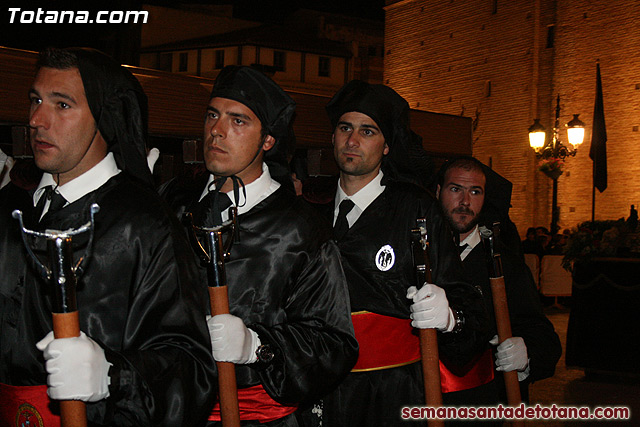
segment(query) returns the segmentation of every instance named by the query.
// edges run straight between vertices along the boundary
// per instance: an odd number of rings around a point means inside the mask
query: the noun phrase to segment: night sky
[[[143,1],[115,0],[95,6],[87,2],[80,8],[77,1],[15,1],[2,8],[2,22],[0,26],[0,45],[17,48],[37,51],[48,46],[89,46],[104,50],[123,62],[132,63],[133,57],[137,55],[136,34],[139,30],[122,24],[38,24],[10,23],[11,14],[9,8],[19,8],[23,11],[37,11],[40,7],[43,11],[60,10],[87,10],[93,15],[100,10],[141,10]],[[186,3],[221,4],[234,4],[234,17],[271,23],[276,23],[289,12],[293,12],[300,8],[305,8],[379,20],[384,20],[384,0],[325,0],[321,1],[301,0],[273,0],[199,1],[184,2]],[[148,1],[143,3],[165,6],[175,5],[180,2]]]

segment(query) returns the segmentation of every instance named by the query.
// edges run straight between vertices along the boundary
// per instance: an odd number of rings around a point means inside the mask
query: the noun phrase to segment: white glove
[[[448,302],[444,289],[432,284],[425,284],[419,291],[414,285],[408,288],[406,297],[414,302],[410,307],[411,312],[412,326],[417,328],[424,329],[434,328],[442,332],[448,332],[452,331],[455,325],[455,318],[453,312],[450,308]]]
[[[155,147],[150,149],[147,155],[147,163],[150,170],[153,175],[154,166],[157,161],[159,157],[160,153],[159,149]]]
[[[528,377],[529,373],[529,361],[527,348],[522,337],[512,337],[508,338],[497,347],[496,358],[495,363],[497,371],[509,372],[510,371],[517,371],[519,380],[522,381]],[[490,344],[497,345],[499,341],[497,335],[491,339]]]
[[[54,339],[53,332],[49,332],[36,346],[43,354],[46,361],[46,370],[48,374],[47,382],[49,386],[47,390],[49,397],[56,400],[79,400],[87,402],[96,402],[109,396],[109,388],[110,380],[108,372],[111,365],[106,359],[103,349],[82,331],[79,337]]]
[[[239,364],[249,364],[257,361],[256,349],[260,346],[260,341],[257,333],[245,326],[243,320],[230,314],[222,314],[211,317],[207,315],[207,323],[211,340],[213,357],[216,361],[223,362],[229,362]]]

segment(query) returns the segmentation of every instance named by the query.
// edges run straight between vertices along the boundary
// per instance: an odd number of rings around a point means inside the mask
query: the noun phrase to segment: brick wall
[[[564,125],[576,112],[587,125],[584,143],[576,157],[566,161],[565,173],[559,181],[560,228],[571,227],[591,218],[591,161],[588,156],[595,94],[595,60],[600,59],[603,77],[605,112],[608,134],[609,188],[596,198],[596,219],[615,219],[628,215],[629,204],[640,205],[640,180],[634,178],[640,174],[640,134],[632,128],[639,125],[640,69],[638,45],[640,28],[635,21],[640,14],[640,3],[629,0],[610,2],[551,0],[526,1],[522,0],[405,0],[387,3],[385,31],[385,81],[408,100],[411,107],[449,114],[460,114],[474,119],[474,155],[514,183],[511,215],[522,235],[528,226],[549,225],[551,218],[551,180],[537,170],[537,159],[528,145],[527,129],[537,116],[549,131],[553,126],[556,94],[561,96],[560,124]],[[547,34],[549,25],[555,25],[554,47],[547,47]],[[564,128],[559,135],[566,141]]]

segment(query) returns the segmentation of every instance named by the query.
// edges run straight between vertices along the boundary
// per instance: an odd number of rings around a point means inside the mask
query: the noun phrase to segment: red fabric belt
[[[50,407],[52,402],[47,395],[47,385],[33,386],[13,386],[0,383],[0,425],[5,426],[51,427],[60,427],[60,416],[51,412]]]
[[[362,372],[392,368],[409,364],[419,361],[421,357],[419,337],[414,333],[409,319],[402,319],[364,311],[351,314],[356,338],[360,347],[358,360],[351,372]],[[443,393],[458,391],[474,388],[487,383],[493,379],[493,364],[490,350],[486,351],[474,364],[472,368],[462,377],[457,376],[447,369],[444,364],[440,361],[441,388]]]
[[[478,359],[473,362],[473,366],[467,372],[464,376],[458,376],[448,370],[446,366],[440,362],[441,388],[443,393],[446,393],[465,390],[481,386],[490,382],[494,377],[493,361],[492,357],[491,350],[487,349]]]
[[[359,357],[351,372],[359,372],[386,369],[406,365],[420,360],[421,356],[418,336],[413,333],[413,329],[410,324],[410,319],[402,319],[364,311],[351,314],[355,335],[359,345]]]
[[[276,420],[284,417],[296,411],[298,406],[288,406],[282,405],[275,401],[267,394],[262,385],[258,385],[238,390],[238,396],[240,416],[240,420],[255,420],[264,423]],[[210,421],[221,421],[220,405],[218,401],[215,405],[209,418]]]

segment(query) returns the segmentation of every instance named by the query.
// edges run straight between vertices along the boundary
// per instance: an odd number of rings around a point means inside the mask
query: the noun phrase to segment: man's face
[[[239,102],[229,99],[216,97],[211,99],[208,105],[204,128],[204,159],[208,170],[217,176],[226,176],[237,175],[246,185],[258,178],[262,172],[262,163],[263,153],[273,147],[275,140],[272,136],[268,135],[263,139],[261,135],[262,126],[260,120],[250,108]]]
[[[46,67],[39,70],[29,94],[31,104],[29,121],[32,147],[36,165],[41,169],[59,178],[58,184],[62,185],[89,170],[105,157],[107,150],[107,145],[97,130],[96,125],[88,104],[80,74],[77,68],[61,70]]]
[[[357,112],[348,112],[341,116],[333,133],[334,155],[339,168],[343,174],[357,176],[377,175],[383,156],[389,152],[384,136],[376,123],[367,115]]]
[[[454,231],[460,234],[465,234],[472,230],[476,224],[484,203],[486,179],[483,173],[477,170],[468,170],[453,167],[446,171],[442,188],[438,185],[437,194],[444,212],[450,223]],[[467,236],[461,236],[462,239]]]

